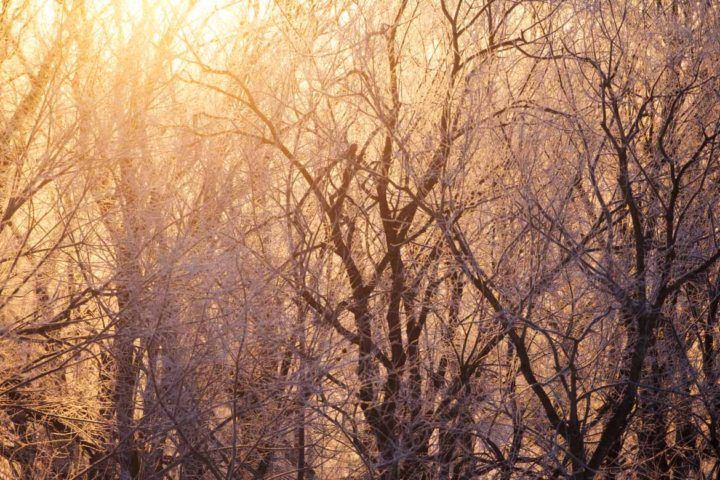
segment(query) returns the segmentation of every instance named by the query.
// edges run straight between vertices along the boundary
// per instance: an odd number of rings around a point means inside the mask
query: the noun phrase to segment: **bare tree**
[[[705,0],[387,0],[246,1],[142,0],[73,1],[11,0],[0,2],[0,443],[0,475],[11,478],[242,479],[715,478],[720,471],[718,312],[720,301],[720,244],[718,238],[720,9]]]

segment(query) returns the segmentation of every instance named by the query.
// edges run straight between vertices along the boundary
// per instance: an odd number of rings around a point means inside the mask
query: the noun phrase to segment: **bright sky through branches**
[[[600,479],[720,478],[720,118],[720,0],[0,0],[0,479],[136,480],[279,479],[295,480]]]

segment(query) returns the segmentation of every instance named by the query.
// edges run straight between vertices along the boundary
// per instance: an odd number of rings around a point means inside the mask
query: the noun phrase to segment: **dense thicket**
[[[711,0],[64,0],[4,0],[0,8],[0,477],[24,479],[458,479],[487,478],[657,479],[720,478],[720,4]]]

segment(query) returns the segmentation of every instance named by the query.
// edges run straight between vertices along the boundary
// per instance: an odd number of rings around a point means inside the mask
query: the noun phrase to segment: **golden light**
[[[202,13],[207,14],[220,7],[227,2],[223,0],[120,0],[125,2],[124,6],[129,17],[136,20],[141,19],[149,15],[171,15],[174,13],[179,13],[190,8],[196,14]]]
[[[229,12],[236,11],[240,8],[246,10],[250,18],[261,17],[268,9],[273,0],[250,0],[243,2],[239,2],[231,0],[107,0],[108,3],[120,2],[129,20],[136,21],[148,16],[161,17],[170,17],[187,12],[190,20],[205,20],[209,17],[219,17],[226,16]]]

